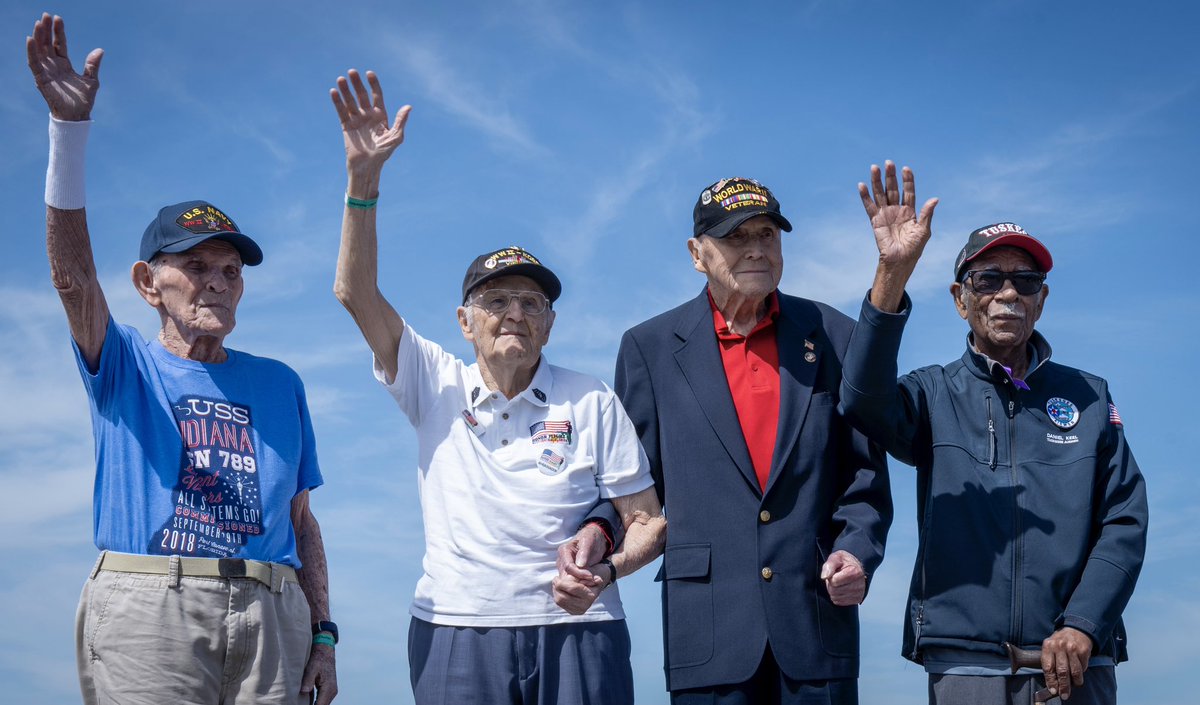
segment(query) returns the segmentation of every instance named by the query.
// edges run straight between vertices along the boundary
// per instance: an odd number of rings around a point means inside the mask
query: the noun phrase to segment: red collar
[[[723,315],[717,307],[710,293],[706,291],[711,309],[713,313],[714,327],[718,340],[738,340],[751,337],[762,330],[773,325],[780,312],[779,300],[777,291],[772,291],[766,299],[767,305],[766,314],[745,337],[731,331]]]

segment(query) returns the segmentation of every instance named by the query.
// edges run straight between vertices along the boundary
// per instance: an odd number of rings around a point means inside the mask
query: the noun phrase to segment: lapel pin
[[[815,362],[816,356],[814,352],[810,351],[805,353],[804,358],[809,363]]]

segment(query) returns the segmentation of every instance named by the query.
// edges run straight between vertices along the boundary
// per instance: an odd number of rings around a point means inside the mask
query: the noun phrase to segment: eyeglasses
[[[498,315],[505,313],[509,308],[513,299],[517,299],[520,309],[524,315],[539,315],[545,312],[549,305],[548,299],[541,293],[530,291],[521,291],[502,289],[490,289],[472,296],[473,302],[491,314]]]
[[[963,282],[969,282],[973,291],[978,294],[994,294],[1002,290],[1005,280],[1012,282],[1014,288],[1018,294],[1026,296],[1035,294],[1040,291],[1046,278],[1046,272],[1025,271],[1007,272],[999,270],[968,270],[963,277]]]

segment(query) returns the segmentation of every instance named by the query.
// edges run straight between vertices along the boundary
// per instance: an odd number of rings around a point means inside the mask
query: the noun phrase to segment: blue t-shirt
[[[97,371],[93,374],[75,346],[75,355],[91,404],[97,466],[94,493],[94,540],[98,549],[140,554],[256,559],[300,567],[290,513],[293,496],[323,484],[303,386],[295,372],[282,363],[226,348],[228,359],[219,365],[182,359],[166,351],[157,340],[146,342],[134,328],[116,324],[110,317]]]

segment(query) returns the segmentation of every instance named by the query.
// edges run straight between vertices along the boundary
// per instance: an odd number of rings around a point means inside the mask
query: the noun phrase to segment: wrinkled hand
[[[380,82],[374,71],[367,71],[366,76],[371,88],[370,94],[357,70],[350,69],[347,77],[337,77],[337,88],[330,90],[330,96],[338,115],[343,130],[348,169],[352,171],[359,170],[379,169],[392,153],[404,141],[404,128],[412,107],[406,104],[397,113],[392,127],[388,127],[388,115]]]
[[[864,600],[866,592],[866,574],[860,561],[853,555],[843,550],[837,550],[829,557],[822,567],[820,577],[824,581],[833,604],[840,606],[858,605]]]
[[[1042,666],[1047,686],[1063,700],[1068,700],[1073,686],[1082,686],[1084,681],[1083,674],[1087,668],[1092,649],[1092,640],[1086,633],[1069,627],[1063,627],[1042,642]]]
[[[38,88],[46,102],[53,117],[65,121],[82,121],[89,120],[99,86],[98,73],[103,55],[103,49],[94,49],[86,58],[82,77],[75,72],[69,59],[63,18],[45,13],[34,25],[33,35],[26,38],[28,63]]]
[[[582,527],[574,537],[559,547],[556,565],[559,574],[552,580],[552,593],[556,604],[569,613],[578,615],[585,613],[606,585],[607,575],[600,575],[592,570],[603,559],[607,544],[602,531],[592,523]],[[597,572],[604,574],[605,570]]]
[[[924,203],[918,216],[915,210],[915,181],[913,173],[907,166],[902,169],[903,196],[898,188],[894,163],[889,160],[885,162],[886,180],[886,189],[881,178],[881,169],[876,165],[871,166],[872,194],[866,184],[859,182],[858,187],[859,193],[875,234],[881,263],[915,265],[930,236],[932,219],[938,199],[933,197]]]
[[[589,580],[581,579],[571,575],[560,574],[552,580],[552,592],[555,603],[566,612],[573,615],[582,615],[589,609],[607,585],[607,579],[596,574]]]
[[[310,694],[315,687],[317,691],[315,705],[327,705],[332,702],[338,692],[336,672],[335,652],[333,647],[323,644],[314,644],[304,672],[301,688],[301,693]]]

